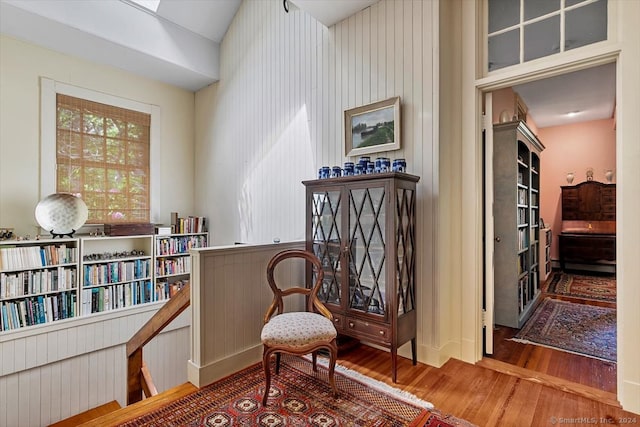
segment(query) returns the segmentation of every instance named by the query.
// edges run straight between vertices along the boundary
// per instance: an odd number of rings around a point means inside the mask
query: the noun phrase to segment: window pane
[[[519,23],[520,7],[520,0],[489,0],[489,17],[488,21],[489,33],[490,33],[515,25]]]
[[[550,13],[555,11],[559,11],[560,7],[560,0],[524,0],[524,19],[525,21]]]
[[[565,0],[565,7],[569,7],[587,0]]]
[[[565,23],[565,50],[568,50],[605,40],[607,37],[607,4],[606,0],[599,0],[599,1],[566,12]]]
[[[111,139],[107,139],[107,155],[106,162],[110,164],[119,165],[124,165],[126,161],[125,145],[123,141]]]
[[[505,33],[489,37],[488,43],[489,55],[489,71],[498,69],[519,63],[519,30],[515,29]]]
[[[524,31],[524,60],[529,61],[534,59],[551,55],[560,51],[560,16],[554,16],[553,17],[531,24],[525,26]]]

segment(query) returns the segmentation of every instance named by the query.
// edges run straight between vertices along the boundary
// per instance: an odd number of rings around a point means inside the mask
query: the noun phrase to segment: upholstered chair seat
[[[284,346],[294,349],[303,348],[319,341],[325,341],[329,342],[337,337],[337,332],[332,322],[326,317],[317,313],[305,312],[292,312],[274,316],[264,327],[261,334],[262,343],[270,347],[277,346]]]

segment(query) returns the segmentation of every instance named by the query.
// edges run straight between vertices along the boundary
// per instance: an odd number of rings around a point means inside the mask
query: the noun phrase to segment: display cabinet
[[[170,298],[190,280],[191,264],[190,249],[197,248],[206,247],[208,242],[208,233],[203,232],[199,233],[176,234],[166,235],[156,235],[154,244],[155,256],[155,289],[157,300],[164,300]]]
[[[334,322],[339,334],[388,348],[392,359],[392,380],[396,382],[397,364],[397,349],[411,340],[412,362],[416,364],[416,279],[415,275],[416,253],[415,227],[416,217],[416,185],[420,177],[394,172],[305,181],[306,191],[306,248],[320,258],[324,272],[324,281],[319,292],[319,298],[333,314]],[[313,283],[313,273],[310,268],[307,273],[307,283]]]
[[[540,261],[539,257],[540,239],[539,213],[540,189],[540,154],[545,147],[522,121],[494,124],[493,173],[494,202],[493,206],[494,224],[494,259],[499,261],[494,264],[495,323],[519,329],[529,317],[540,293]]]
[[[52,322],[77,316],[78,282],[78,239],[72,238],[65,239],[21,240],[0,241],[0,331],[8,331]]]

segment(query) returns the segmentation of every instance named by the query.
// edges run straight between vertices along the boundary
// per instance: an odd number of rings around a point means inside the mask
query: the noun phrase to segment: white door
[[[485,262],[484,269],[485,273],[484,278],[483,318],[484,336],[485,343],[484,348],[486,354],[493,354],[494,307],[494,229],[493,206],[493,137],[492,114],[492,93],[486,93],[484,103],[483,127],[484,139],[484,214],[484,258]]]

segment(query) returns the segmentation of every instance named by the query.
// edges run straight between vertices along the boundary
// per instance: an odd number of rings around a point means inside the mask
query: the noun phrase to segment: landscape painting
[[[345,111],[345,155],[354,156],[371,153],[400,149],[400,97],[390,99]]]

